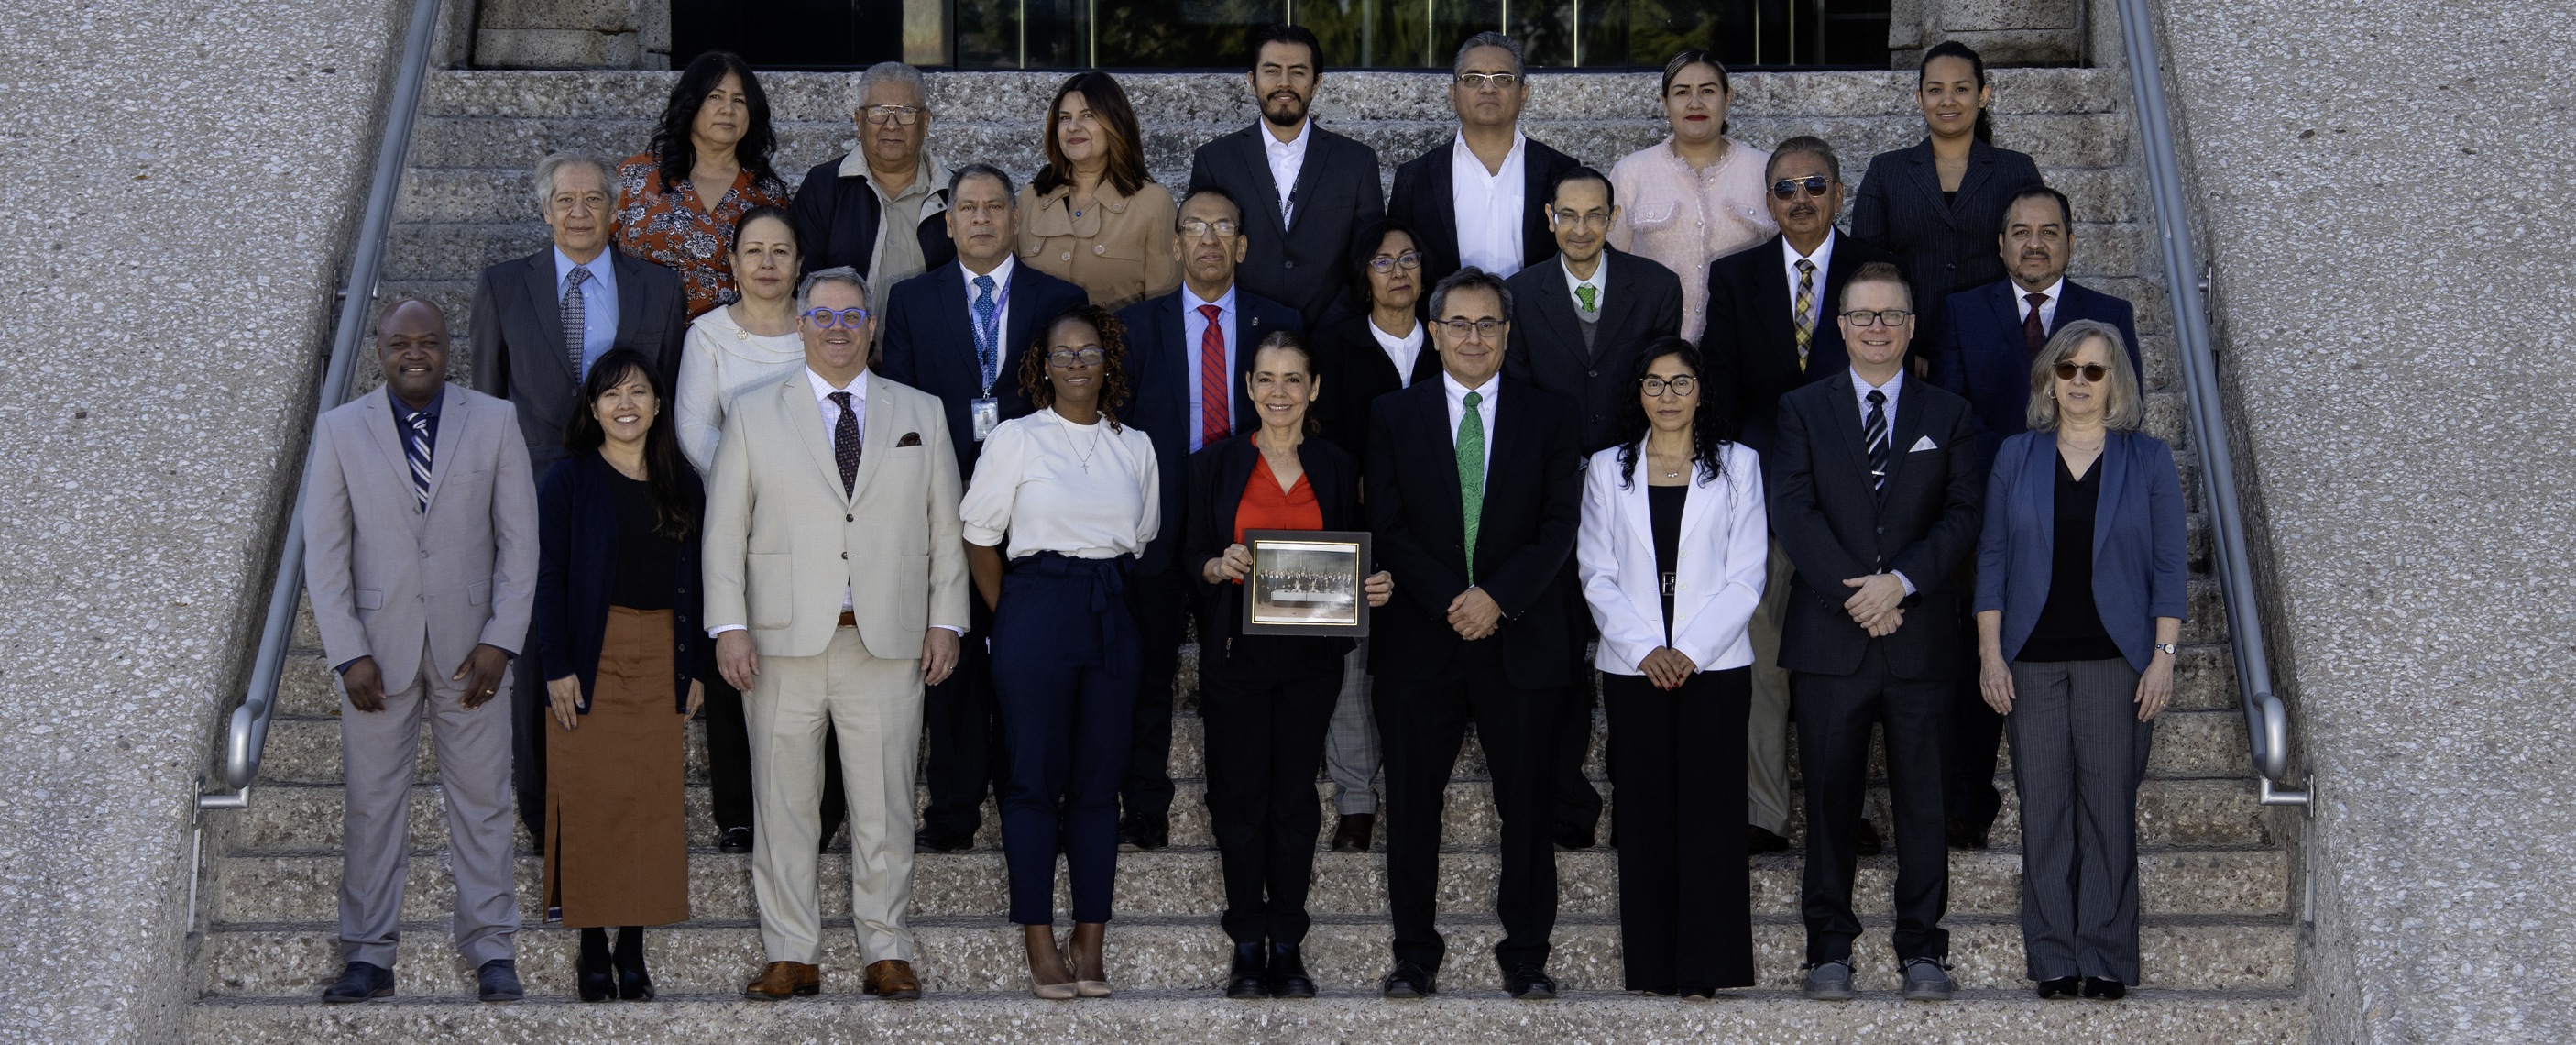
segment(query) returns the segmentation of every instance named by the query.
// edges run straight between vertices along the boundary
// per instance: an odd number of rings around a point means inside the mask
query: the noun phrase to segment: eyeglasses
[[[1518,85],[1521,79],[1517,74],[1499,73],[1495,74],[1475,73],[1459,74],[1455,79],[1455,83],[1472,91],[1484,89],[1489,86],[1498,90],[1509,90]]]
[[[836,311],[826,308],[815,308],[802,313],[802,318],[811,323],[818,329],[827,330],[837,325],[843,328],[855,330],[860,328],[872,314],[862,307]]]
[[[1694,393],[1698,379],[1687,375],[1680,375],[1668,379],[1654,376],[1645,377],[1641,381],[1641,388],[1645,396],[1659,398],[1665,396],[1668,392],[1675,397],[1688,397]]]
[[[879,124],[890,123],[901,126],[910,126],[916,123],[919,117],[927,112],[927,108],[901,105],[879,105],[864,107],[860,111],[861,122]]]
[[[1230,220],[1220,220],[1212,222],[1198,219],[1191,219],[1179,223],[1178,228],[1183,235],[1193,239],[1205,237],[1212,231],[1219,239],[1230,238],[1238,233],[1240,227],[1237,222]]]
[[[1571,211],[1559,210],[1551,212],[1551,217],[1558,226],[1576,226],[1595,231],[1605,230],[1610,226],[1610,215],[1597,213],[1578,215]]]
[[[2079,373],[2087,383],[2101,383],[2109,372],[2103,364],[2085,364],[2081,365],[2071,362],[2060,362],[2053,366],[2057,379],[2073,381]]]
[[[1497,331],[1509,321],[1489,318],[1472,321],[1460,318],[1433,321],[1438,325],[1446,329],[1455,337],[1464,339],[1472,332],[1482,338],[1492,338]]]
[[[1382,275],[1388,274],[1399,268],[1407,270],[1420,268],[1421,256],[1418,251],[1409,251],[1394,257],[1377,257],[1370,260],[1367,265],[1372,272]]]
[[[1782,179],[1773,183],[1771,191],[1775,198],[1785,201],[1794,199],[1799,189],[1803,188],[1808,195],[1820,197],[1835,183],[1835,179],[1820,175],[1811,175],[1801,179]]]
[[[1055,367],[1070,368],[1077,366],[1094,366],[1102,364],[1105,360],[1105,350],[1097,347],[1078,350],[1060,350],[1048,352],[1045,358],[1048,364]]]
[[[1858,310],[1842,313],[1840,317],[1855,327],[1866,328],[1883,323],[1890,327],[1902,324],[1913,314],[1909,311],[1900,309],[1889,309],[1885,310]]]

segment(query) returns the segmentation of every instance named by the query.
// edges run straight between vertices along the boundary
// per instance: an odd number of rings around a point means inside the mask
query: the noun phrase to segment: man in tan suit
[[[819,993],[820,936],[816,868],[823,737],[834,726],[848,795],[853,917],[865,964],[865,992],[897,999],[918,998],[913,938],[905,925],[913,858],[912,811],[924,687],[952,672],[969,619],[957,464],[939,399],[866,371],[875,324],[859,273],[843,266],[807,275],[798,297],[807,367],[776,385],[745,390],[729,408],[709,485],[705,535],[706,621],[723,675],[745,693],[755,799],[754,882],[768,964],[744,996],[771,1001]]]

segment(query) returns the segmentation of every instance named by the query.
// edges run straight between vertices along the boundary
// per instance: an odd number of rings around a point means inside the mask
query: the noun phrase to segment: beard
[[[1298,125],[1307,116],[1307,104],[1303,99],[1283,100],[1274,97],[1265,100],[1262,111],[1265,119],[1275,126],[1286,128]]]

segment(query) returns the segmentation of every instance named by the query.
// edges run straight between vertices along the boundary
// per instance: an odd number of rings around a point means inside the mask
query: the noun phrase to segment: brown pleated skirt
[[[647,611],[611,606],[589,712],[579,716],[578,727],[566,732],[549,713],[543,720],[547,738],[547,795],[545,868],[547,908],[567,927],[645,926],[689,920],[687,854],[684,827],[683,717],[674,701],[674,613],[669,610]]]

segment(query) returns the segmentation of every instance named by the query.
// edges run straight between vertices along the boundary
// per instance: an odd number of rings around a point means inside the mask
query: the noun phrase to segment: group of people
[[[2142,396],[2130,304],[2066,280],[2075,216],[2026,155],[1990,145],[1983,62],[1956,42],[1927,50],[1917,88],[1927,139],[1872,159],[1846,234],[1839,157],[1814,136],[1758,151],[1727,134],[1728,71],[1701,50],[1675,55],[1661,79],[1670,136],[1599,173],[1518,129],[1529,86],[1515,42],[1483,32],[1456,52],[1453,139],[1402,165],[1384,196],[1375,151],[1311,120],[1325,57],[1308,30],[1276,25],[1255,35],[1247,76],[1261,119],[1200,147],[1178,196],[1147,178],[1135,113],[1108,73],[1066,79],[1045,119],[1046,165],[1026,187],[982,162],[947,169],[925,149],[933,118],[919,73],[891,62],[861,76],[857,147],[787,190],[770,167],[769,110],[754,72],[731,54],[704,55],[681,75],[650,149],[623,163],[558,153],[533,178],[550,245],[485,270],[474,297],[470,391],[447,385],[447,322],[428,300],[395,302],[377,324],[385,386],[320,420],[307,479],[307,583],[339,676],[348,792],[338,1002],[390,995],[419,721],[436,736],[456,880],[455,940],[490,1001],[516,998],[511,809],[542,843],[546,918],[581,929],[580,998],[652,998],[641,928],[689,918],[681,725],[703,717],[718,848],[749,853],[766,962],[744,995],[773,1001],[820,991],[817,855],[844,825],[866,993],[919,997],[907,911],[914,854],[970,847],[992,793],[1033,992],[1044,999],[1110,995],[1103,946],[1119,852],[1168,845],[1174,672],[1194,623],[1209,810],[1224,881],[1228,997],[1312,997],[1301,951],[1319,837],[1318,763],[1338,786],[1332,849],[1372,849],[1381,769],[1392,952],[1385,997],[1432,995],[1446,945],[1434,922],[1446,790],[1470,723],[1490,769],[1500,828],[1497,965],[1512,997],[1546,998],[1559,849],[1592,848],[1604,800],[1582,771],[1601,674],[1627,988],[1695,1000],[1754,983],[1748,858],[1791,845],[1786,724],[1794,714],[1803,769],[1807,996],[1853,998],[1854,861],[1883,845],[1863,812],[1872,725],[1883,724],[1896,869],[1893,945],[1907,999],[1947,999],[1947,849],[1986,844],[1999,736],[2009,731],[2021,803],[2028,972],[2042,997],[2117,997],[2138,979],[2134,803],[2184,615],[2183,505],[2170,449],[2139,430]],[[1244,634],[1248,530],[1369,531],[1375,560],[1347,583],[1373,607],[1369,636]],[[1057,857],[1069,875],[1072,933],[1056,936]],[[929,805],[915,824],[915,767],[926,731]]]

